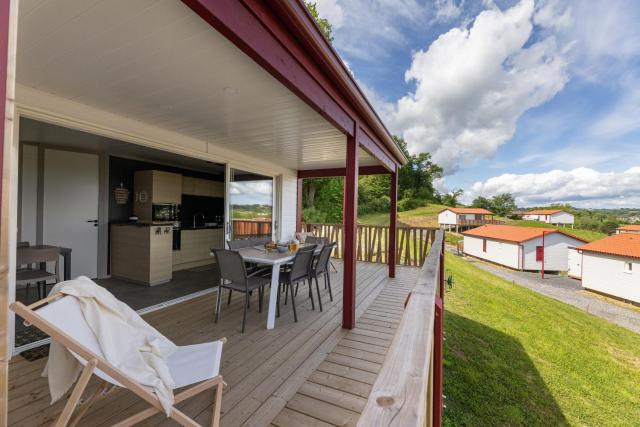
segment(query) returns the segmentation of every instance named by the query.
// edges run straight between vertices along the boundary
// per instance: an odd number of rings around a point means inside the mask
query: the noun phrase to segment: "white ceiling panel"
[[[20,11],[17,74],[18,83],[42,91],[220,146],[247,153],[292,169],[308,169],[344,166],[346,137],[183,4],[173,0],[22,0]],[[367,153],[361,151],[360,162],[364,165],[377,164]]]

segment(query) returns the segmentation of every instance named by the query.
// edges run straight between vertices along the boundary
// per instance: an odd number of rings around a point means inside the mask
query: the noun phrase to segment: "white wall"
[[[591,289],[631,301],[640,302],[640,260],[636,259],[619,257],[603,254],[587,252],[583,252],[583,265],[582,286],[586,288]],[[632,272],[627,274],[624,270],[624,261],[632,262]]]
[[[559,212],[551,215],[549,222],[553,224],[574,224],[574,215],[571,214],[566,212]]]
[[[464,252],[469,255],[486,260],[512,268],[516,269],[520,268],[519,263],[519,244],[488,239],[486,239],[487,243],[486,253],[483,250],[483,238],[464,235]]]
[[[19,240],[28,242],[33,245],[37,243],[36,239],[37,225],[37,197],[38,175],[38,150],[36,146],[32,145],[22,145],[22,163],[20,171],[21,189],[21,223]]]
[[[581,241],[557,232],[545,235],[544,244],[545,248],[544,263],[545,270],[552,271],[568,271],[568,246],[578,246],[585,243]],[[542,266],[542,262],[536,260],[536,246],[542,246],[542,237],[530,240],[523,243],[524,251],[524,270],[541,270]]]
[[[442,225],[454,225],[457,223],[456,220],[457,217],[455,213],[449,210],[446,210],[438,214],[438,223]]]
[[[296,230],[297,189],[297,175],[292,173],[281,175],[282,188],[281,189],[281,198],[280,233],[279,239],[286,240],[292,239],[294,237]]]
[[[540,220],[540,217],[538,215],[534,215],[529,214],[525,215],[524,215],[521,217],[525,220],[532,220],[536,221]]]
[[[581,278],[582,272],[581,265],[582,267],[582,254],[578,252],[578,250],[574,247],[568,247],[568,276],[579,279]]]

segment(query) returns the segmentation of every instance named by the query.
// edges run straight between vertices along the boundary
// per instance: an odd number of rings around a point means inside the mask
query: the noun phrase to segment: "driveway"
[[[610,321],[633,332],[640,333],[640,312],[599,298],[595,295],[589,293],[582,288],[579,280],[557,275],[545,275],[544,279],[540,278],[540,273],[525,272],[509,270],[469,257],[463,257],[463,259],[486,271],[504,279],[544,295],[574,306],[594,315]]]

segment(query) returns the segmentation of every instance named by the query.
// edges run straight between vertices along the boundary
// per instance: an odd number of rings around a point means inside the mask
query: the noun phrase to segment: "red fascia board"
[[[250,1],[246,3],[236,0],[182,0],[186,5],[250,57],[326,119],[347,135],[353,135],[355,131],[355,121],[327,92],[327,86],[316,81],[299,61],[304,55],[297,58],[289,50],[296,46],[296,42],[273,14],[258,1]]]
[[[397,161],[393,159],[387,151],[383,149],[367,134],[365,130],[361,128],[358,134],[358,144],[367,152],[382,163],[385,167],[391,171],[395,171],[395,168]]]
[[[538,238],[542,238],[542,234],[527,239],[519,240],[502,239],[488,236],[483,236],[479,235],[469,234],[465,232],[460,233],[464,236],[472,237],[497,241],[512,243],[522,243],[537,239]],[[547,235],[556,233],[561,234],[566,236],[586,243],[587,241],[585,240],[564,232],[560,230],[551,230],[551,231],[543,233]]]
[[[307,170],[298,170],[298,179],[333,177],[342,177],[346,176],[346,168],[331,168],[327,169]],[[391,174],[392,173],[382,166],[360,166],[358,176],[371,175]]]

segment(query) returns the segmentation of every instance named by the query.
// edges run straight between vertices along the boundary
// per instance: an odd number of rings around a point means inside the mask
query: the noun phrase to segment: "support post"
[[[390,212],[389,229],[388,252],[388,274],[390,278],[396,278],[396,265],[397,243],[397,187],[398,183],[397,174],[397,170],[390,175]]]
[[[297,194],[296,217],[296,232],[303,232],[302,225],[302,210],[303,202],[302,198],[303,188],[303,179],[298,177],[297,182]]]
[[[344,260],[343,283],[343,317],[342,326],[346,329],[351,329],[355,327],[356,285],[356,262],[357,240],[357,211],[358,189],[358,145],[357,138],[358,128],[356,125],[356,130],[353,137],[347,136],[346,169],[344,199],[344,213],[343,217],[344,233]]]

